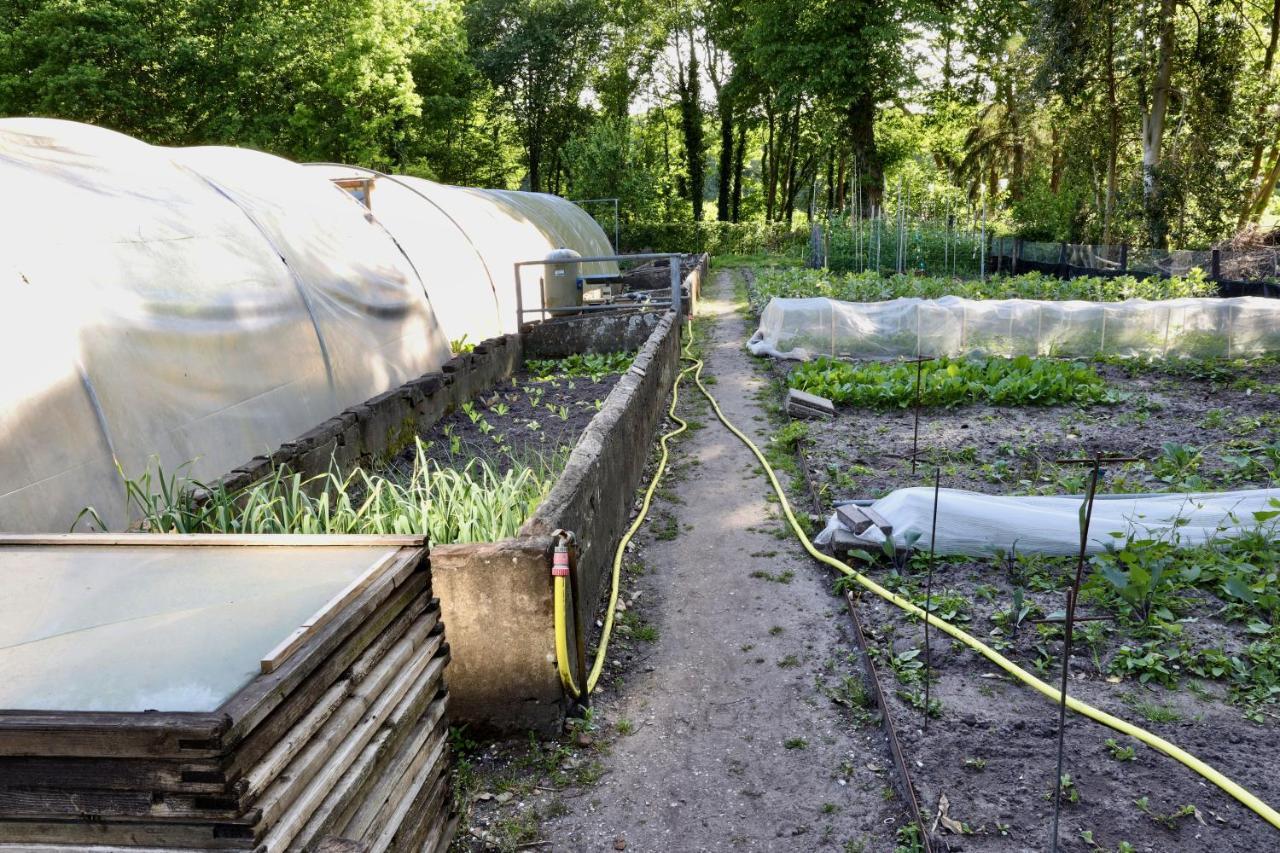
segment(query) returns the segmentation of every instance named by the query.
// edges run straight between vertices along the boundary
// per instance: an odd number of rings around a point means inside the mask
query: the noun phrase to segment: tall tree
[[[705,148],[703,128],[703,108],[701,90],[701,71],[699,63],[695,31],[691,20],[684,26],[678,25],[673,29],[675,65],[675,87],[679,104],[687,174],[687,191],[694,221],[703,221],[704,166]]]
[[[547,172],[554,172],[558,149],[570,138],[581,111],[580,100],[603,44],[604,9],[600,0],[473,0],[466,7],[469,35],[477,66],[510,104],[525,150],[528,188],[540,192],[547,187]]]
[[[827,105],[840,117],[845,144],[864,167],[860,174],[865,195],[874,204],[879,205],[883,188],[883,165],[876,145],[875,126],[879,105],[895,96],[913,79],[906,48],[906,21],[914,14],[923,14],[924,6],[908,6],[909,0],[747,0],[743,4],[748,23],[744,37],[746,59],[754,65],[756,73],[781,95],[793,110],[805,94]]]

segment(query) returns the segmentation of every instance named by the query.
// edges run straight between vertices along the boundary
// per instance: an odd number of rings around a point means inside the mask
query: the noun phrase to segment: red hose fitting
[[[567,545],[563,539],[556,543],[553,556],[552,573],[552,577],[568,577],[569,573],[569,554]]]

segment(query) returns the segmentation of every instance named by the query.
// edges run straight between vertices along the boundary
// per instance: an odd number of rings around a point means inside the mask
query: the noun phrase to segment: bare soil
[[[1145,460],[1111,466],[1104,473],[1100,492],[1168,491],[1180,485],[1196,491],[1268,486],[1274,477],[1261,472],[1243,473],[1225,457],[1259,455],[1258,447],[1280,443],[1280,367],[1267,363],[1223,371],[1215,378],[1163,374],[1155,370],[1132,373],[1117,366],[1097,365],[1100,374],[1128,396],[1122,403],[1095,406],[1003,407],[975,405],[952,409],[926,409],[920,412],[917,471],[911,474],[914,414],[910,408],[881,412],[841,407],[835,421],[811,421],[806,449],[813,478],[826,499],[878,498],[897,488],[932,483],[934,466],[940,466],[947,487],[991,493],[1082,493],[1084,469],[1059,466],[1055,460],[1101,454]],[[1194,473],[1199,481],[1168,477],[1165,444],[1179,444],[1203,456]]]
[[[564,377],[536,380],[522,371],[471,402],[470,410],[463,408],[449,414],[421,434],[427,456],[445,466],[458,467],[475,458],[488,460],[501,473],[517,465],[557,471],[619,378],[619,374],[608,374],[594,380],[590,377]],[[402,451],[392,464],[396,469],[412,468],[416,449],[412,446]]]
[[[1145,461],[1114,465],[1105,471],[1101,491],[1216,490],[1273,486],[1277,472],[1269,460],[1244,473],[1232,456],[1262,459],[1260,448],[1280,442],[1279,369],[1265,363],[1215,370],[1212,376],[1178,375],[1100,365],[1099,371],[1129,398],[1116,405],[1002,408],[980,405],[921,413],[918,470],[911,472],[913,412],[840,409],[834,422],[811,421],[802,449],[811,480],[828,510],[836,499],[879,496],[906,485],[932,485],[934,466],[941,467],[943,486],[993,493],[1078,493],[1084,490],[1086,470],[1054,461],[1096,453],[1139,457]],[[878,651],[877,662],[911,764],[922,807],[936,815],[945,796],[950,819],[962,822],[969,833],[937,831],[938,850],[1013,851],[1048,850],[1058,727],[1057,707],[1008,678],[978,654],[932,631],[932,698],[941,705],[924,733],[922,681],[901,663],[924,647],[923,626],[887,602],[867,594],[860,605]],[[1068,712],[1066,764],[1078,799],[1063,806],[1060,850],[1115,851],[1125,841],[1139,851],[1251,851],[1280,849],[1275,829],[1189,769],[1117,733]],[[1077,630],[1069,693],[1185,748],[1273,805],[1280,802],[1279,749],[1274,705],[1259,725],[1227,701],[1221,684],[1187,676],[1176,690],[1111,676],[1110,665],[1121,645],[1139,642],[1131,623],[1094,623],[1097,641],[1090,646]],[[953,558],[935,564],[934,592],[961,603],[960,625],[983,640],[1001,636],[995,615],[1010,608],[1015,586],[1046,615],[1064,610],[1072,560],[1046,561],[1041,586],[1026,590],[1026,579],[1000,560]],[[1177,626],[1196,646],[1237,651],[1250,640],[1242,624],[1219,619],[1224,602],[1208,594],[1191,605]],[[1060,677],[1061,628],[1024,624],[1003,654],[1056,686]],[[869,575],[923,599],[923,562],[918,559],[898,570],[885,565],[868,569]],[[1183,446],[1200,459],[1177,471],[1165,443]],[[1106,740],[1135,750],[1133,760],[1116,759]]]

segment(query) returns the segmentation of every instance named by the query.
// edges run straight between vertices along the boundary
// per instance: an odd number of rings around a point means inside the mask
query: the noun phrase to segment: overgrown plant
[[[344,476],[336,470],[309,479],[279,468],[263,481],[237,492],[195,483],[191,486],[208,494],[200,501],[179,476],[147,472],[135,479],[126,479],[126,500],[132,517],[139,518],[140,530],[159,533],[380,534],[427,534],[433,544],[493,541],[514,536],[553,485],[555,476],[551,468],[516,467],[502,474],[487,460],[475,458],[456,470],[427,457],[425,446],[419,439],[412,467],[405,476],[387,476],[357,468]],[[101,529],[106,529],[97,513],[91,507],[80,514]]]

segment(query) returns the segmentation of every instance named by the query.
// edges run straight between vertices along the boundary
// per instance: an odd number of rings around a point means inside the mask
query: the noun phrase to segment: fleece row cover
[[[1140,540],[1163,539],[1188,548],[1260,529],[1272,531],[1280,520],[1280,489],[1259,489],[1229,492],[1116,495],[1099,496],[1094,502],[1087,540],[1087,553],[1098,553],[1131,537]],[[1005,552],[1069,555],[1079,552],[1081,496],[1001,496],[944,488],[938,494],[936,553],[958,555],[989,555]],[[891,525],[895,544],[901,548],[914,541],[916,548],[929,549],[934,518],[934,489],[925,487],[899,489],[869,505]],[[870,527],[857,538],[833,514],[815,542],[843,547],[873,547],[885,541],[877,527]]]

